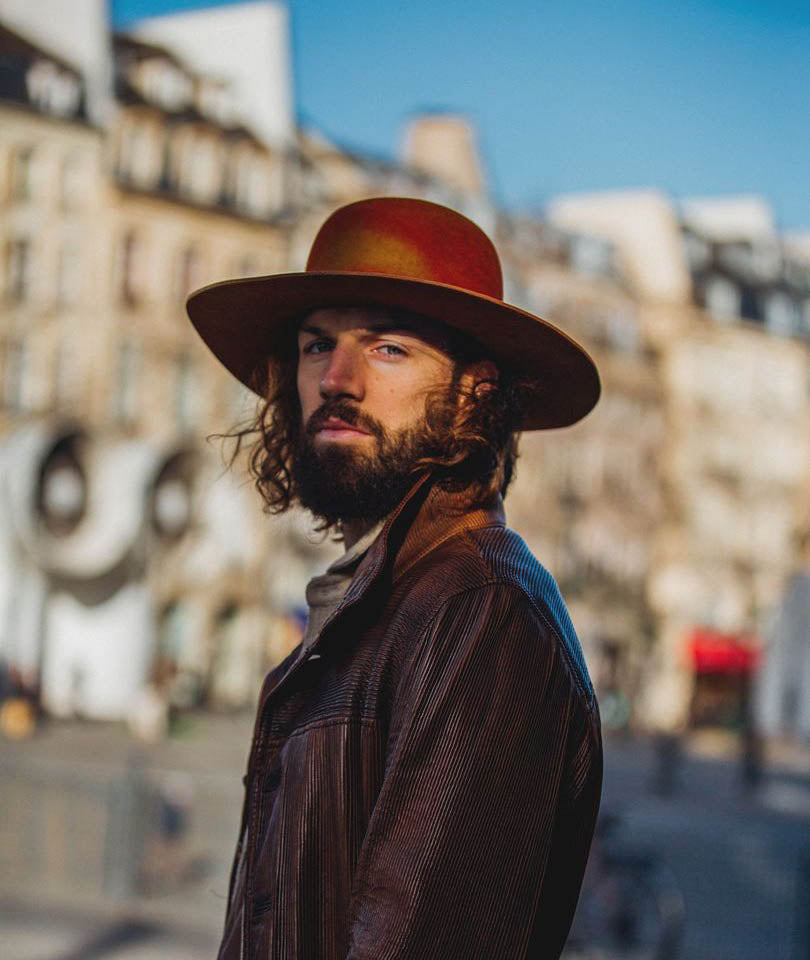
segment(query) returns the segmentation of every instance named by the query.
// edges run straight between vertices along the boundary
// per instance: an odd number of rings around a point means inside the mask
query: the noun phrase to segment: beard
[[[312,415],[306,425],[292,461],[292,473],[299,503],[331,527],[341,522],[361,521],[372,526],[389,514],[401,501],[415,481],[420,459],[439,457],[441,444],[437,442],[435,433],[429,428],[427,414],[414,426],[393,432],[389,431],[375,418],[358,410],[345,400],[327,400]],[[374,443],[371,449],[358,450],[352,444],[328,443],[316,446],[314,436],[329,418],[337,418],[370,434]]]

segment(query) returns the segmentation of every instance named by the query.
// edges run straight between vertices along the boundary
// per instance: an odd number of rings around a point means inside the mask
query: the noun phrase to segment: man
[[[601,786],[601,742],[596,702],[574,630],[553,579],[504,522],[502,499],[513,473],[516,431],[563,426],[584,417],[599,397],[599,378],[586,352],[555,327],[502,302],[499,258],[487,237],[469,220],[441,206],[413,199],[378,198],[344,206],[325,222],[314,242],[305,272],[216,284],[192,295],[187,306],[194,325],[222,363],[266,400],[258,415],[251,467],[268,510],[277,513],[296,501],[343,535],[347,553],[307,587],[310,615],[303,641],[263,682],[247,774],[243,821],[232,873],[220,960],[251,958],[386,960],[557,958],[570,927],[595,821]]]

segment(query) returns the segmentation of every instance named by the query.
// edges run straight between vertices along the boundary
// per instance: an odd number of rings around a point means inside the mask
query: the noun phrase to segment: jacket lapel
[[[348,591],[336,609],[327,619],[307,649],[300,645],[298,652],[272,686],[263,691],[259,706],[261,712],[271,699],[276,697],[305,660],[318,650],[325,636],[377,587],[387,571],[390,573],[389,557],[395,557],[414,519],[431,490],[430,473],[421,476],[385,523],[379,535],[359,565]]]

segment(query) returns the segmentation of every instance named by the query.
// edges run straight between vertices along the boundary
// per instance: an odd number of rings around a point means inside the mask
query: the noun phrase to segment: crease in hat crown
[[[601,390],[597,367],[583,347],[559,327],[504,300],[500,260],[491,239],[472,220],[449,208],[417,198],[379,197],[356,201],[335,210],[322,224],[313,242],[304,271],[221,281],[196,290],[187,300],[187,311],[193,326],[218,360],[242,383],[261,397],[267,396],[268,358],[284,349],[286,331],[308,313],[320,308],[367,307],[412,312],[457,329],[477,341],[498,363],[504,363],[536,384],[525,408],[520,429],[531,430],[569,426],[585,416],[596,404]]]
[[[455,286],[496,299],[503,299],[502,270],[497,252],[489,237],[475,223],[454,210],[426,201],[408,198],[372,198],[352,203],[336,210],[322,225],[313,243],[306,267],[307,272],[342,272],[387,275]]]

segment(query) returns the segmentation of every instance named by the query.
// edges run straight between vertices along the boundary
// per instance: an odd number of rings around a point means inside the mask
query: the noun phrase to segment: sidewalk
[[[113,725],[52,724],[27,743],[0,743],[0,857],[0,938],[3,960],[188,960],[214,957],[223,920],[228,874],[236,838],[242,798],[242,777],[251,734],[251,717],[191,716],[179,736],[150,748],[135,745],[124,729]],[[606,765],[602,810],[620,816],[622,843],[653,853],[671,869],[687,903],[686,938],[680,960],[795,960],[806,936],[796,915],[800,904],[803,859],[810,851],[810,767],[806,750],[776,746],[768,751],[763,779],[757,790],[744,790],[735,743],[727,738],[698,737],[685,742],[672,795],[662,796],[654,792],[655,746],[649,739],[608,737],[605,742]],[[112,889],[107,881],[122,876],[92,845],[99,847],[112,790],[134,772],[153,783],[178,785],[189,792],[190,814],[180,847],[163,849],[153,878],[164,884],[160,889]],[[14,845],[29,836],[33,851],[14,866],[8,861]]]
[[[686,902],[686,934],[680,960],[791,960],[810,955],[804,906],[810,901],[810,769],[803,768],[801,750],[791,757],[791,762],[766,763],[761,783],[753,790],[744,787],[737,750],[707,751],[706,740],[685,741],[672,793],[663,797],[652,790],[655,759],[652,741],[611,739],[606,742],[606,770],[602,810],[621,816],[623,841],[631,847],[650,851],[672,870]]]
[[[105,913],[88,909],[83,911],[62,906],[35,905],[3,900],[0,904],[0,935],[5,960],[121,960],[195,960],[216,955],[217,937],[157,923],[128,912]]]
[[[63,955],[74,959],[101,957],[214,957],[224,917],[228,877],[237,836],[243,791],[242,780],[252,729],[251,716],[198,715],[188,719],[180,735],[153,746],[137,745],[122,727],[113,724],[49,723],[31,741],[0,743],[0,885],[0,954],[6,960],[59,960]],[[176,842],[160,833],[166,827],[160,810],[126,803],[129,790],[144,786],[188,796],[187,822]],[[145,810],[150,816],[147,850],[129,827]],[[137,868],[126,860],[139,859]]]

